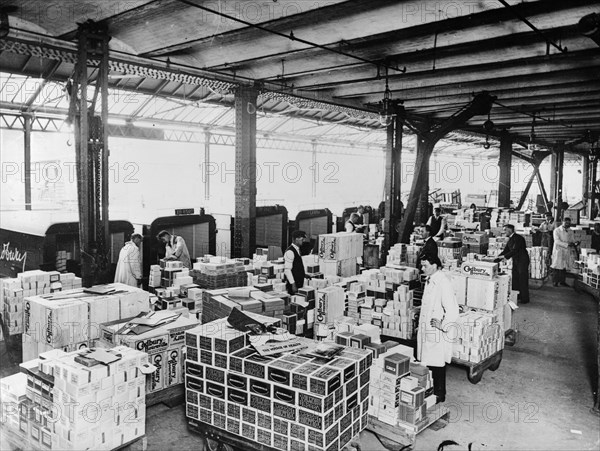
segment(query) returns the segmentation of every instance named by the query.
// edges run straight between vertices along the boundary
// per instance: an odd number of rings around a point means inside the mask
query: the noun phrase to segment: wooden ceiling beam
[[[580,89],[577,93],[554,94],[549,92],[542,96],[520,96],[513,98],[499,97],[498,101],[503,105],[528,111],[542,113],[547,111],[549,115],[553,110],[576,106],[581,106],[592,104],[600,101],[600,83],[595,89],[585,90]],[[430,100],[425,101],[411,100],[413,101],[404,102],[404,106],[407,110],[416,111],[420,113],[434,112],[438,109],[459,108],[467,103],[463,101],[456,101],[443,103]],[[491,114],[493,116],[508,111],[500,105],[494,105]]]
[[[501,98],[513,98],[524,95],[543,95],[555,91],[559,94],[565,94],[571,92],[576,93],[590,89],[598,86],[598,78],[592,74],[586,74],[579,70],[563,71],[560,75],[556,72],[539,76],[513,77],[507,77],[500,80],[488,80],[472,83],[458,83],[447,85],[442,85],[433,89],[392,90],[392,98],[403,100],[405,103],[416,100],[427,102],[437,102],[441,104],[452,102],[469,101],[474,93],[486,90]],[[365,102],[375,102],[380,100],[380,93],[362,97]]]
[[[473,42],[521,33],[531,33],[530,28],[519,20],[497,9],[476,14],[458,21],[456,29],[451,26],[453,19],[447,19],[437,27],[431,23],[425,23],[419,18],[409,17],[406,21],[398,20],[404,1],[377,7],[376,2],[356,2],[361,6],[355,9],[345,6],[346,10],[340,14],[327,16],[324,11],[317,12],[313,21],[302,20],[292,25],[286,23],[286,19],[274,22],[269,28],[286,35],[293,31],[295,36],[322,45],[335,47],[363,40],[379,40],[369,52],[373,58],[382,60],[387,56],[414,52],[433,48],[434,34],[438,30],[437,43],[438,49],[448,46]],[[209,37],[192,45],[187,44],[185,54],[171,54],[171,59],[203,67],[243,66],[260,79],[258,72],[264,58],[274,57],[280,61],[285,55],[312,48],[308,45],[248,27],[237,31]],[[575,25],[583,15],[596,11],[590,0],[580,0],[577,6],[560,2],[547,3],[535,1],[536,13],[531,16],[541,30],[545,30],[566,24]],[[398,37],[387,39],[395,46],[387,45],[380,39],[383,33],[392,33]],[[276,60],[270,67],[275,71],[265,76],[276,76],[280,71]],[[351,59],[343,58],[333,65],[353,63]],[[158,56],[150,51],[147,56]],[[375,29],[379,34],[373,35]],[[322,68],[326,65],[319,63]]]
[[[516,59],[499,64],[473,65],[467,65],[450,69],[423,72],[419,73],[406,74],[393,80],[391,89],[430,89],[449,84],[479,82],[486,80],[492,81],[498,78],[526,76],[533,76],[545,73],[549,74],[555,71],[578,70],[582,73],[592,76],[600,73],[600,55],[596,48],[579,52],[571,52],[567,55],[561,54],[549,58],[544,57]],[[344,80],[340,80],[337,88],[324,90],[336,98],[345,98],[383,92],[384,86],[383,80],[380,84],[370,81],[344,86]]]

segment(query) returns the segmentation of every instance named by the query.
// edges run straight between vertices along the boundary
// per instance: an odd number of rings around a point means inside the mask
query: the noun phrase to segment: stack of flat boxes
[[[193,264],[193,270],[191,273],[194,282],[202,288],[211,289],[218,289],[230,287],[244,286],[248,285],[248,266],[241,260],[228,259],[220,257],[206,256]]]
[[[544,247],[539,247],[531,247],[527,249],[529,256],[530,260],[529,273],[529,277],[533,279],[543,279],[547,277],[548,273],[548,268],[547,264],[548,260],[548,248]]]
[[[352,283],[349,287],[347,294],[347,306],[346,315],[354,320],[358,323],[360,319],[360,308],[364,305],[366,296],[366,292],[364,289],[362,284],[358,283]]]
[[[70,273],[61,274],[57,271],[52,271],[48,272],[39,270],[32,270],[19,273],[16,278],[12,278],[0,279],[0,293],[2,298],[3,316],[4,322],[8,329],[9,335],[15,335],[23,333],[23,314],[24,298],[33,296],[53,293],[64,289],[81,288],[81,279]]]
[[[62,272],[62,271],[66,271],[67,262],[71,257],[71,253],[63,250],[58,250],[56,253],[55,266],[57,271]]]
[[[24,327],[22,339],[23,361],[27,361],[38,357],[40,353],[56,349],[71,351],[82,348],[93,346],[100,337],[100,324],[124,318],[129,318],[149,310],[149,293],[140,289],[119,283],[115,283],[107,286],[119,293],[103,295],[95,295],[87,293],[80,289],[68,290],[55,294],[61,296],[55,299],[38,296],[29,297],[24,299],[23,315]]]
[[[150,268],[148,285],[151,287],[156,288],[161,287],[162,278],[161,273],[161,266],[159,265],[151,265]]]
[[[285,300],[278,296],[263,292],[252,287],[244,287],[248,292],[248,297],[229,296],[229,289],[209,290],[205,290],[203,294],[202,323],[208,323],[215,320],[228,317],[232,310],[235,308],[242,311],[248,311],[272,317],[281,318],[285,309]]]
[[[185,334],[189,357],[186,363],[186,414],[192,424],[205,423],[265,446],[283,450],[340,450],[367,425],[367,414],[369,394],[369,368],[372,358],[369,350],[347,349],[331,362],[316,358],[285,354],[269,357],[261,357],[249,346],[247,334],[229,329],[224,320],[204,325]]]
[[[345,277],[356,275],[357,271],[356,259],[363,256],[363,234],[342,232],[341,233],[327,234],[319,235],[318,251],[320,271],[326,276],[329,275]]]

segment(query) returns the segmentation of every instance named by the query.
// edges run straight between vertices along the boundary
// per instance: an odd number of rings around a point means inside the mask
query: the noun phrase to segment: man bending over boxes
[[[184,267],[190,269],[192,268],[190,255],[184,239],[180,236],[172,235],[164,229],[158,233],[157,238],[165,244],[166,253],[165,256],[165,260],[176,260],[181,261]]]
[[[438,256],[424,255],[421,260],[423,272],[427,277],[422,300],[417,338],[417,358],[422,364],[427,365],[432,372],[433,377],[434,391],[438,402],[444,402],[446,394],[446,363],[451,363],[453,343],[452,325],[456,322],[459,314],[459,310],[450,279],[439,269],[443,266]]]

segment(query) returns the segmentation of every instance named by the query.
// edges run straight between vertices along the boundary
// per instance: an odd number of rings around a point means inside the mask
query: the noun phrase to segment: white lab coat
[[[137,287],[138,283],[137,280],[142,278],[140,255],[139,248],[131,240],[124,245],[119,254],[114,281]]]
[[[189,252],[185,241],[182,237],[173,235],[172,234],[170,242],[166,246],[166,258],[173,257],[177,260],[182,262],[182,263],[185,268],[192,269],[191,260]]]
[[[574,247],[569,246],[569,243],[575,243],[574,232],[570,229],[566,229],[562,226],[555,228],[553,234],[554,242],[552,256],[552,262],[551,266],[553,269],[564,270],[562,269],[571,270],[575,267],[575,255],[576,251]]]
[[[429,279],[425,286],[422,301],[417,338],[417,358],[423,364],[429,366],[442,367],[451,362],[453,342],[456,337],[456,328],[451,326],[458,320],[459,311],[451,282],[445,274],[438,269]],[[442,328],[447,332],[445,333],[432,326],[430,321],[435,318],[442,321]]]

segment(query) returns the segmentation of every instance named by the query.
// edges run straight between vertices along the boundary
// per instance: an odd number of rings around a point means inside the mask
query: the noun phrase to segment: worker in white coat
[[[165,244],[165,260],[180,260],[185,268],[192,269],[191,260],[190,255],[185,241],[182,236],[172,235],[168,231],[163,230],[158,233],[157,238]]]
[[[579,243],[575,241],[573,232],[571,229],[571,218],[565,217],[561,226],[554,229],[553,234],[554,241],[551,266],[553,274],[553,284],[555,287],[559,285],[565,286],[569,286],[566,282],[566,271],[574,269],[576,256],[576,247]]]
[[[142,235],[133,233],[131,236],[131,241],[126,242],[119,254],[114,281],[136,287],[140,285],[142,280],[141,261],[139,248],[142,241]]]
[[[421,257],[422,271],[427,277],[422,300],[417,338],[417,358],[422,364],[427,365],[432,372],[434,387],[434,393],[437,398],[437,402],[444,402],[446,394],[446,363],[451,363],[453,343],[456,339],[457,335],[456,323],[459,313],[458,305],[454,294],[454,290],[450,281],[444,273],[440,271],[442,265],[438,256],[428,254]]]

